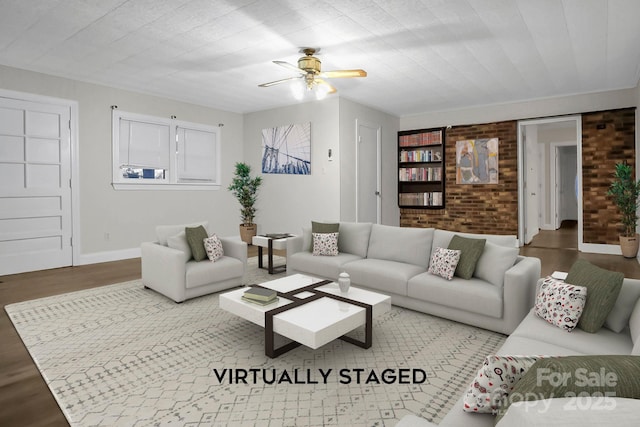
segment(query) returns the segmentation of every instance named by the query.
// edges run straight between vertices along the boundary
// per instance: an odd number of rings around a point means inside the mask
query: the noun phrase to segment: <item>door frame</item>
[[[25,101],[45,104],[49,104],[69,108],[70,125],[70,168],[71,180],[70,184],[71,200],[71,222],[72,226],[71,231],[72,265],[78,265],[81,255],[80,225],[78,219],[80,218],[79,175],[79,168],[78,155],[79,151],[78,136],[78,102],[73,100],[10,90],[0,88],[0,97],[21,101]]]
[[[559,220],[560,204],[561,206],[559,189],[557,185],[559,180],[559,173],[560,175],[558,160],[559,157],[558,152],[561,147],[576,147],[576,158],[577,156],[577,144],[571,141],[563,142],[551,143],[549,152],[550,172],[550,188],[552,189],[553,195],[549,199],[551,203],[552,224],[555,230],[560,229],[561,221]]]
[[[359,149],[360,135],[359,130],[361,125],[377,131],[376,132],[376,186],[377,195],[376,200],[376,223],[381,224],[381,197],[381,186],[382,182],[381,177],[381,125],[362,120],[356,118],[355,123],[355,168],[355,222],[358,222],[359,214],[359,178],[360,168],[359,161],[360,147]]]
[[[523,247],[524,241],[524,223],[525,219],[524,212],[526,205],[524,187],[525,183],[524,146],[524,127],[530,125],[536,125],[566,121],[575,121],[576,134],[577,172],[578,177],[577,181],[578,194],[582,194],[582,137],[581,114],[576,115],[562,116],[518,121],[517,138],[518,189],[518,237],[519,245]],[[578,196],[578,250],[584,251],[583,234],[583,211],[582,198]]]

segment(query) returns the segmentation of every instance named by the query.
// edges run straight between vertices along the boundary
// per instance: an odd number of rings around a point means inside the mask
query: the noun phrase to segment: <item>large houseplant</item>
[[[240,225],[240,231],[241,239],[246,243],[251,244],[253,236],[257,235],[257,227],[254,221],[256,210],[257,193],[263,179],[259,176],[251,177],[251,167],[245,163],[239,162],[235,164],[235,171],[234,176],[228,188],[237,199],[241,206],[240,213],[242,222]]]
[[[607,194],[613,197],[614,201],[621,213],[621,220],[623,227],[623,231],[620,235],[620,245],[623,256],[627,258],[635,258],[638,252],[639,242],[638,235],[636,231],[638,218],[638,202],[640,195],[640,180],[636,182],[633,176],[633,171],[632,167],[626,163],[617,163],[615,167],[614,177]]]

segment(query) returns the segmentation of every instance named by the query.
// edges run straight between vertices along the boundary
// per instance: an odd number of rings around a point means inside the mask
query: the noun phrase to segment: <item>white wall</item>
[[[399,126],[399,118],[367,107],[344,98],[340,98],[340,155],[341,161],[340,212],[342,221],[356,221],[356,120],[380,126],[381,134],[381,223],[389,225],[399,225],[399,210],[397,200],[397,133]]]
[[[331,97],[321,101],[317,101],[246,114],[244,118],[244,161],[251,165],[253,172],[263,177],[263,184],[260,190],[257,206],[256,221],[259,233],[290,232],[296,234],[300,233],[303,226],[309,226],[311,220],[340,220],[340,166],[339,98]],[[262,143],[261,138],[262,129],[284,125],[311,122],[311,175],[261,174]],[[328,161],[328,149],[332,149],[333,161]]]
[[[74,259],[74,264],[97,262],[134,256],[141,242],[153,240],[155,236],[154,227],[159,224],[175,224],[200,220],[209,220],[211,231],[224,235],[238,234],[237,226],[239,222],[238,204],[226,188],[232,176],[234,163],[243,159],[243,140],[242,115],[117,89],[70,80],[33,72],[0,66],[0,88],[14,91],[25,92],[78,101],[78,151],[76,159],[79,163],[79,188],[73,188],[74,193],[79,191],[79,218],[73,218],[79,224],[80,236],[74,236],[76,244],[80,243],[80,259]],[[224,124],[222,131],[222,189],[215,191],[115,191],[111,185],[111,105],[118,105],[120,110],[164,117],[176,116],[182,120],[213,125]]]
[[[484,106],[465,109],[453,110],[420,114],[400,118],[400,130],[418,129],[430,127],[453,125],[462,125],[493,122],[518,119],[528,119],[603,110],[631,107],[639,105],[640,95],[637,88],[605,92],[542,99],[504,104]]]

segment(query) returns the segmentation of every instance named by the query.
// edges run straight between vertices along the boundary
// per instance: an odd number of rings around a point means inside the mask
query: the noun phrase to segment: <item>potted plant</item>
[[[636,231],[637,227],[638,216],[637,212],[640,193],[640,181],[634,181],[633,168],[625,162],[623,163],[617,163],[615,167],[614,179],[607,193],[608,195],[613,196],[614,201],[621,213],[621,220],[623,227],[623,231],[620,237],[620,245],[623,256],[627,258],[635,258],[638,252],[639,244],[638,235]]]
[[[257,234],[257,227],[254,221],[256,210],[255,204],[257,200],[257,193],[263,179],[259,176],[251,178],[251,167],[245,163],[239,162],[235,164],[235,171],[234,176],[228,188],[237,199],[241,206],[240,212],[241,216],[240,232],[241,240],[248,244],[252,244],[252,237]]]

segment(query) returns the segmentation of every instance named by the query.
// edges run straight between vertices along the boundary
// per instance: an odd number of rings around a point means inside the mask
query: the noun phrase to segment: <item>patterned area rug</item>
[[[503,335],[396,307],[374,321],[373,347],[367,351],[337,339],[316,351],[301,346],[273,360],[264,356],[264,329],[218,308],[218,294],[205,296],[177,304],[151,290],[146,290],[138,280],[11,305],[6,310],[44,378],[71,425],[138,426],[172,425],[187,426],[390,426],[410,412],[437,423],[451,408],[471,380],[486,355],[491,354],[504,342]],[[252,266],[245,280],[249,283],[263,281],[266,275]]]

